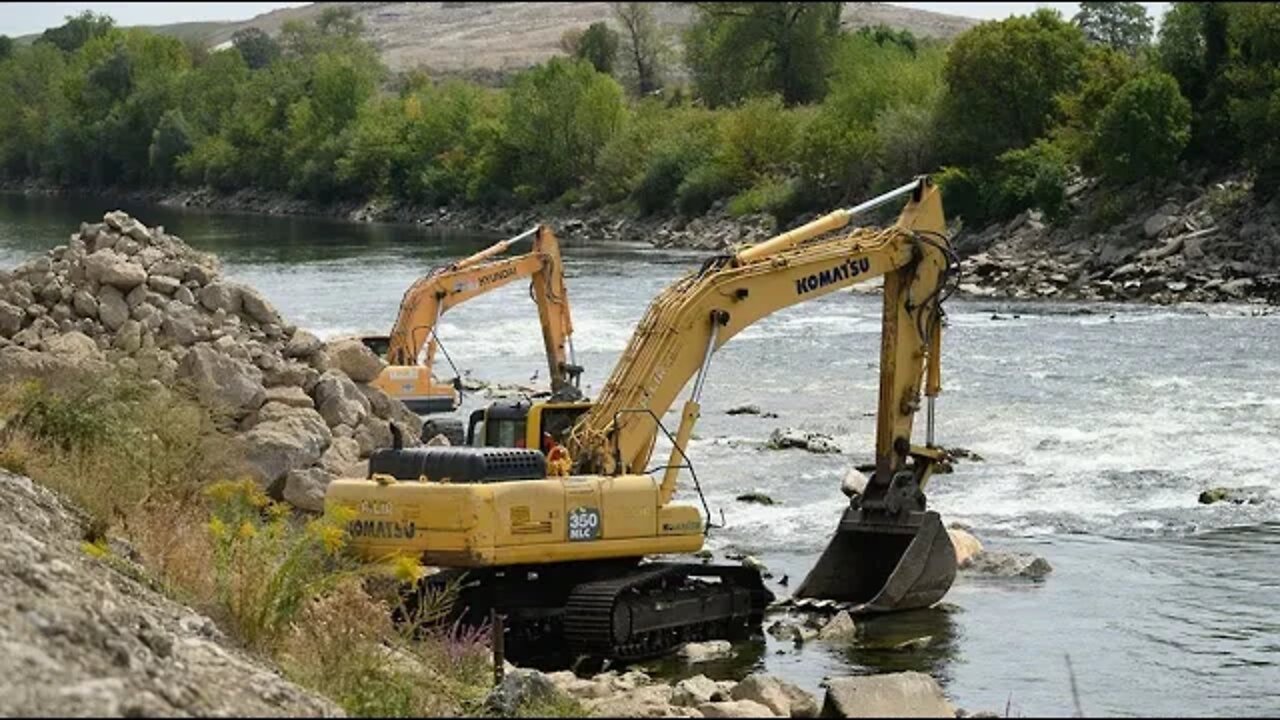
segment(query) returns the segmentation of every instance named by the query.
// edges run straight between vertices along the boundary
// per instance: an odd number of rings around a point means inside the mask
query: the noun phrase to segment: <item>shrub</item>
[[[1180,93],[1176,81],[1169,75],[1159,72],[1149,72],[1128,81],[1116,92],[1099,117],[1094,140],[1094,155],[1099,158],[1104,175],[1113,181],[1124,182],[1167,176],[1176,168],[1178,158],[1190,139],[1191,108],[1188,102]]]
[[[222,481],[205,489],[212,506],[208,529],[213,539],[215,589],[219,608],[239,638],[250,647],[267,648],[279,640],[307,603],[325,593],[354,571],[354,567],[340,555],[346,544],[345,522],[350,519],[350,511],[334,510],[300,528],[289,520],[289,506],[272,502],[251,479],[237,482]]]
[[[734,196],[728,204],[727,209],[732,216],[740,216],[758,213],[767,213],[773,216],[779,224],[783,224],[797,214],[796,207],[799,199],[798,190],[798,180],[780,177],[768,177],[759,181],[750,188]]]
[[[688,173],[680,183],[676,192],[676,205],[679,212],[688,215],[702,214],[711,209],[715,202],[732,194],[735,188],[731,178],[723,171],[721,166],[713,162],[698,166]]]
[[[981,223],[986,219],[981,182],[975,171],[952,166],[946,166],[933,176],[942,196],[946,215],[962,217],[971,223]]]
[[[986,186],[984,204],[989,214],[996,219],[1001,219],[1033,207],[1041,209],[1050,220],[1060,220],[1066,209],[1065,187],[1069,174],[1066,155],[1061,149],[1046,141],[1039,141],[1030,147],[1006,152],[997,159],[996,181]]]

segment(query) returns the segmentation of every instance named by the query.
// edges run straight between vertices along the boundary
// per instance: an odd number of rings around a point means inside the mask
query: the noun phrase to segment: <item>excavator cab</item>
[[[530,448],[539,449],[546,453],[556,446],[564,443],[566,435],[576,422],[592,405],[588,402],[550,402],[534,403],[522,399],[510,401],[498,401],[471,413],[466,438],[467,444],[473,446]]]

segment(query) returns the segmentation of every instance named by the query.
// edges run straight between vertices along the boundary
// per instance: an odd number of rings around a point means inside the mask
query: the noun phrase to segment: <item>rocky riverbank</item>
[[[1202,176],[1153,190],[1138,188],[1117,190],[1080,178],[1068,188],[1065,219],[1051,224],[1037,211],[1026,211],[1010,221],[978,229],[956,228],[955,246],[963,261],[959,293],[977,297],[1098,301],[1280,303],[1280,198],[1260,205],[1253,196],[1248,178],[1232,175],[1213,182]],[[738,243],[756,242],[813,218],[815,214],[803,215],[780,229],[769,215],[729,216],[719,202],[707,215],[696,217],[641,217],[622,207],[588,209],[550,206],[499,211],[477,208],[438,208],[373,200],[317,203],[274,192],[249,189],[223,194],[209,188],[146,190],[85,190],[57,188],[42,183],[9,183],[0,189],[28,194],[100,194],[168,206],[281,215],[317,215],[361,222],[398,222],[449,230],[513,235],[543,222],[550,223],[566,241],[641,243],[662,247],[721,250]]]

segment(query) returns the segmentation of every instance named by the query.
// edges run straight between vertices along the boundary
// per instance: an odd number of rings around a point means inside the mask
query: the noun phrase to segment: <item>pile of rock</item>
[[[1113,301],[1141,300],[1158,303],[1280,301],[1280,207],[1246,204],[1226,205],[1219,197],[1248,191],[1235,180],[1210,188],[1172,187],[1158,208],[1135,212],[1102,231],[1093,230],[1091,217],[1099,214],[1098,206],[1115,198],[1106,187],[1080,192],[1073,201],[1077,207],[1069,224],[1051,225],[1036,211],[1025,212],[1006,223],[991,225],[977,233],[958,236],[956,246],[963,256],[961,292],[975,296]]]
[[[841,449],[830,435],[788,427],[775,429],[771,434],[765,445],[767,449],[776,450],[796,448],[819,454],[827,454],[840,453]]]
[[[274,495],[306,510],[321,511],[324,489],[334,476],[365,476],[364,460],[374,449],[391,445],[393,422],[407,445],[417,444],[422,421],[399,402],[368,384],[385,364],[357,339],[326,342],[290,324],[253,288],[223,279],[216,258],[196,251],[161,227],[150,228],[120,211],[107,213],[101,223],[84,223],[66,244],[0,275],[0,381],[42,376],[53,368],[95,375],[109,365],[162,386],[182,385],[225,420],[225,431],[243,445],[246,470]]]

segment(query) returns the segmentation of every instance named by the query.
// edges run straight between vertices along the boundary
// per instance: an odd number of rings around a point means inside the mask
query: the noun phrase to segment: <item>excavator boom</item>
[[[548,226],[541,226],[498,243],[450,265],[436,269],[419,279],[406,291],[388,341],[386,356],[390,365],[374,383],[398,398],[410,391],[397,383],[402,376],[414,381],[424,375],[430,379],[439,345],[436,328],[444,311],[522,278],[531,278],[531,294],[538,311],[553,393],[558,396],[577,397],[577,378],[582,370],[574,362],[571,337],[573,330],[563,272],[563,262],[558,241]],[[528,253],[508,258],[497,257],[523,241],[531,241],[532,247]]]

